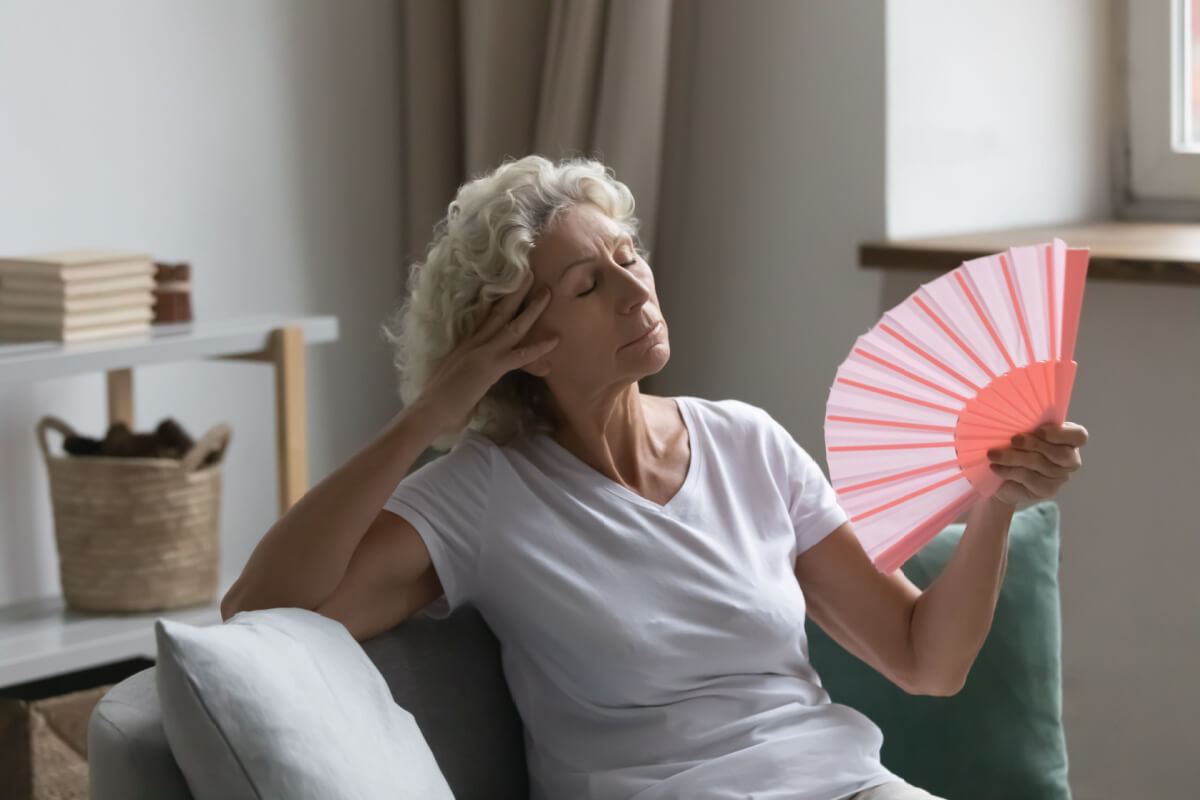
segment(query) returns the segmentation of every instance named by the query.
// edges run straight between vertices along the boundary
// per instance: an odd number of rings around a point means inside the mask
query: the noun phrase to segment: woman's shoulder
[[[772,419],[767,411],[758,406],[746,401],[735,398],[713,399],[696,396],[684,395],[673,398],[678,401],[689,404],[700,412],[706,417],[723,421],[732,424],[744,424],[760,425]]]
[[[755,404],[736,398],[713,399],[687,395],[675,398],[690,405],[702,425],[714,435],[740,439],[754,440],[765,434],[772,432],[773,426],[777,424],[768,412]]]
[[[410,476],[420,470],[425,478],[442,477],[450,473],[468,480],[479,480],[489,476],[492,468],[492,455],[496,445],[485,435],[472,429],[465,429],[449,450],[432,448],[421,456],[419,467],[410,472]]]

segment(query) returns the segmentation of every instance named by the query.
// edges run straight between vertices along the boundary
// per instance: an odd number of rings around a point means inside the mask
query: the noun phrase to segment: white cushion
[[[385,680],[367,654],[341,623],[312,611],[295,607],[240,612],[222,624],[199,627],[159,617],[155,624],[157,651],[156,679],[165,732],[173,754],[196,800],[266,800],[280,798],[453,800],[453,795],[411,713],[395,703]]]

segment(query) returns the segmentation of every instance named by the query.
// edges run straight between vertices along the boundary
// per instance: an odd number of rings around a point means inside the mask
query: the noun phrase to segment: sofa
[[[991,632],[962,692],[952,697],[908,696],[844,650],[809,620],[807,624],[811,660],[833,700],[854,706],[879,724],[886,740],[880,757],[891,770],[929,791],[952,800],[976,798],[1069,799],[1061,718],[1061,663],[1057,574],[1059,562],[1059,509],[1048,500],[1016,513],[1010,530],[1009,563]],[[412,713],[457,800],[528,800],[523,724],[508,692],[500,664],[500,646],[478,610],[468,605],[439,621],[422,612],[360,645],[387,682],[397,704]],[[95,800],[182,800],[193,798],[164,733],[153,665],[116,684],[96,705],[88,726],[89,795]],[[963,523],[946,527],[902,568],[923,589],[937,576],[962,535]]]

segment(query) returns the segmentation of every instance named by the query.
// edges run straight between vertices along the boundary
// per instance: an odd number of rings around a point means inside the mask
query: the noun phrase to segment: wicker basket
[[[213,602],[217,591],[220,553],[219,522],[222,458],[232,434],[229,425],[217,424],[198,440],[183,459],[63,455],[51,456],[46,438],[48,429],[58,430],[64,437],[76,435],[71,427],[57,417],[45,416],[36,425],[37,438],[47,464],[63,595],[66,605],[77,610],[140,612],[171,609]],[[215,464],[200,466],[213,451],[220,454]]]
[[[97,703],[114,685],[108,684],[33,701],[14,698],[0,698],[0,777],[0,799],[5,800],[87,800],[89,794],[87,752],[87,734],[90,717]]]

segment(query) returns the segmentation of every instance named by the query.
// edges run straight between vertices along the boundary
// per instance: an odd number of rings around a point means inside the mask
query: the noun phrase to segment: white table
[[[156,323],[148,336],[75,343],[0,341],[0,386],[99,371],[106,371],[109,423],[123,421],[136,431],[133,415],[133,368],[142,365],[212,358],[256,361],[272,365],[275,371],[280,515],[308,489],[304,349],[307,344],[337,341],[338,323],[336,316],[299,316],[264,314],[180,323]],[[46,597],[0,607],[0,688],[134,657],[155,655],[153,624],[159,616],[201,625],[220,622],[219,602],[234,578],[223,577],[213,604],[193,608],[140,614],[101,614],[68,610],[61,597]]]

